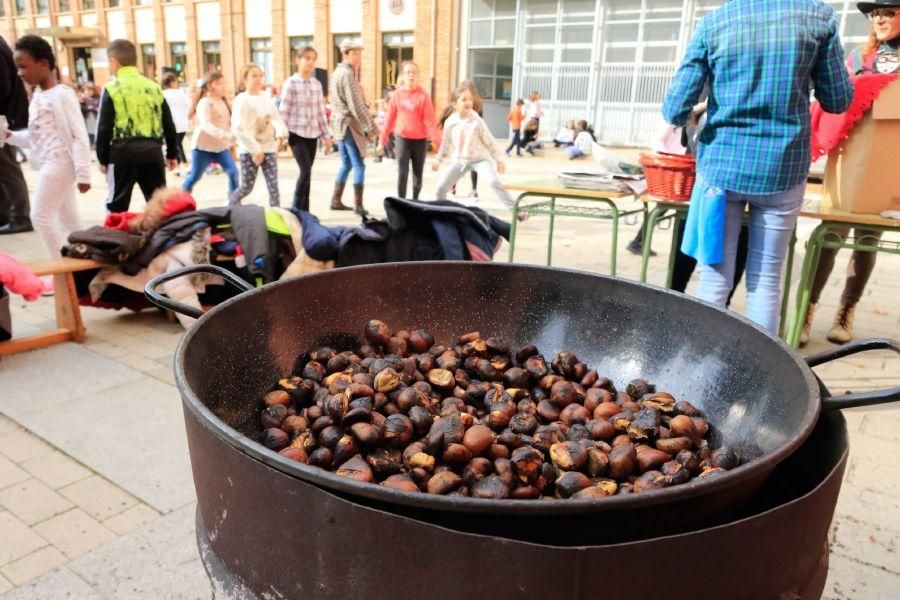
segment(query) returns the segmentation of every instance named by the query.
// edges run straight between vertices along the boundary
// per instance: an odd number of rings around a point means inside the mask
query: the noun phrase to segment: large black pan
[[[820,411],[900,400],[900,389],[830,397],[805,362],[782,341],[735,314],[680,294],[636,282],[573,271],[516,265],[437,262],[388,264],[334,270],[265,286],[229,300],[205,315],[158,295],[155,286],[194,271],[216,272],[246,289],[248,285],[210,265],[168,273],[147,284],[147,296],[155,304],[201,318],[184,336],[176,354],[175,375],[183,397],[186,419],[196,420],[248,456],[304,481],[412,515],[419,511],[455,511],[474,530],[540,541],[555,532],[523,534],[526,517],[555,515],[554,525],[562,526],[567,519],[582,526],[570,541],[577,544],[603,527],[610,541],[638,538],[643,534],[684,531],[725,518],[751,496],[776,466],[802,444],[816,424]],[[377,317],[395,328],[426,328],[441,342],[472,330],[509,339],[514,346],[533,342],[548,357],[565,348],[619,384],[641,376],[703,410],[719,436],[737,448],[747,462],[726,474],[666,489],[599,500],[495,501],[405,493],[354,481],[282,458],[241,433],[254,431],[259,400],[275,381],[291,372],[299,353],[323,344],[348,349],[358,344],[363,322]],[[885,339],[858,343],[809,359],[811,366],[871,348],[899,348]]]

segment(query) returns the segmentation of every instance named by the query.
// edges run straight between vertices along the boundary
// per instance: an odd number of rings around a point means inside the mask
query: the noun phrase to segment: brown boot
[[[335,185],[331,202],[330,210],[345,211],[353,210],[348,206],[344,205],[341,201],[345,186],[345,183],[335,182]]]
[[[802,348],[806,346],[809,341],[811,328],[813,317],[817,307],[817,303],[809,303],[804,323],[800,334],[799,345]]]
[[[835,317],[834,325],[828,333],[826,338],[830,341],[837,344],[844,344],[850,342],[853,338],[853,322],[855,314],[855,306],[841,305]]]
[[[364,184],[354,184],[354,198],[355,204],[354,213],[360,216],[364,217],[368,216],[368,212],[363,206],[363,198]]]

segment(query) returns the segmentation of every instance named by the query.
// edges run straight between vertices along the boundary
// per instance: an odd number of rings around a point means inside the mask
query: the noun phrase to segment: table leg
[[[786,342],[794,348],[799,347],[799,340],[811,296],[811,290],[818,265],[822,239],[829,229],[829,224],[823,222],[813,231],[807,244],[807,248],[797,293],[795,312]]]
[[[640,278],[640,282],[646,282],[647,278],[647,272],[651,249],[652,237],[658,217],[664,211],[658,204],[648,215],[645,221],[645,229],[643,239],[642,264]]]
[[[797,241],[796,232],[796,227],[792,232],[788,250],[784,284],[782,295],[781,312],[779,324],[779,330],[778,334],[783,340],[785,337],[785,330],[788,310],[790,302],[790,292],[796,241]]]
[[[678,238],[682,220],[680,211],[676,209],[673,219],[672,230],[672,236],[666,283],[666,288],[671,289],[678,248]]]
[[[611,275],[616,277],[617,271],[617,249],[618,231],[619,211],[614,202],[607,200],[603,200],[610,208],[612,219],[612,234],[611,263]]]
[[[553,239],[555,222],[556,196],[551,197],[551,206],[548,238],[547,251],[547,266],[552,266],[552,255]]]
[[[518,222],[517,216],[518,216],[520,204],[527,194],[520,194],[517,198],[514,205],[511,224],[509,245],[510,245],[508,262],[510,263],[514,262],[514,257],[515,245]]]

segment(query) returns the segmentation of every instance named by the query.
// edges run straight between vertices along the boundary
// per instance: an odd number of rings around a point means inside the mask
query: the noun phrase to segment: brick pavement
[[[172,357],[183,330],[151,310],[138,314],[90,309],[82,311],[89,334],[85,345],[68,344],[2,360],[0,369],[0,599],[73,598],[209,598],[209,588],[197,555],[193,534],[194,500],[178,395],[173,383]],[[851,431],[851,456],[831,535],[832,553],[826,599],[898,598],[900,588],[900,408],[884,408],[844,411]],[[882,256],[857,313],[857,335],[900,337],[900,258]],[[555,265],[601,272],[608,272],[607,223],[558,219]],[[900,385],[900,357],[882,352],[848,359],[816,370],[834,392]],[[337,159],[319,157],[313,183],[313,210],[328,224],[353,224],[354,217],[326,210]],[[12,307],[17,332],[22,333],[53,328],[53,303],[47,298],[28,305],[15,298]],[[544,158],[512,159],[506,182],[546,176],[569,164],[552,151]],[[534,217],[522,226],[517,251],[519,262],[543,262],[546,221]],[[395,165],[368,161],[367,204],[378,214],[376,199],[392,193]],[[827,288],[808,352],[831,346],[823,340],[840,293],[841,277],[835,276]],[[43,250],[35,234],[0,238],[0,250],[25,261],[43,258]],[[78,200],[87,225],[103,219],[102,179],[95,172],[95,189]],[[623,250],[639,224],[631,221],[620,230],[619,270],[622,276],[636,278],[640,261]],[[206,176],[195,191],[201,207],[223,203],[224,176]],[[660,257],[651,263],[650,282],[663,282],[669,233],[660,230],[653,240]],[[297,171],[290,160],[280,161],[280,181],[286,199]],[[483,197],[480,204],[499,215],[502,207],[494,198]],[[260,183],[249,202],[266,203],[266,192]],[[436,175],[426,169],[425,192],[435,189]],[[53,381],[53,391],[37,389],[38,381]],[[800,223],[801,240],[815,223]],[[734,308],[743,308],[743,292],[738,292]],[[847,256],[841,255],[835,274],[841,272]],[[506,245],[497,258],[505,261]],[[136,195],[134,209],[144,204]],[[459,190],[468,191],[466,179]]]

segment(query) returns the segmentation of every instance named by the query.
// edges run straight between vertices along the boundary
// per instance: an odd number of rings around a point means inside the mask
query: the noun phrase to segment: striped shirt
[[[279,111],[289,131],[303,138],[314,139],[321,137],[328,138],[330,136],[322,86],[320,82],[314,77],[305,79],[296,73],[288,79],[283,86],[282,95]]]
[[[666,122],[684,127],[705,87],[709,87],[708,122],[699,139],[698,170],[708,183],[729,191],[751,195],[775,194],[796,187],[807,179],[810,163],[810,87],[826,112],[839,113],[848,109],[853,97],[853,89],[846,70],[835,11],[818,0],[733,0],[702,19],[668,92],[663,109]]]

